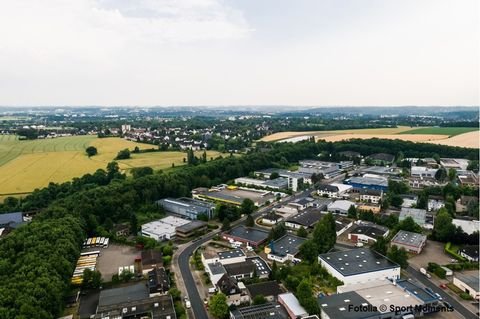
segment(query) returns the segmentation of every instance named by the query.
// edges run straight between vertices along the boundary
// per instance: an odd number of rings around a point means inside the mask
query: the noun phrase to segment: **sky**
[[[194,106],[202,105],[225,106],[231,105],[356,106],[440,105],[444,106],[479,105],[480,42],[479,1],[473,0],[190,0],[2,0],[0,12],[0,106],[79,106],[83,105]]]

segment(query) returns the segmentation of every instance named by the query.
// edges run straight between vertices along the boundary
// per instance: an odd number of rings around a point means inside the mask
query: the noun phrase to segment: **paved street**
[[[439,293],[442,297],[444,301],[446,301],[452,305],[456,312],[457,312],[467,319],[471,319],[478,318],[475,314],[471,312],[460,303],[432,282],[426,277],[417,270],[409,266],[406,270],[409,276],[420,282],[424,285],[432,289],[435,293]]]

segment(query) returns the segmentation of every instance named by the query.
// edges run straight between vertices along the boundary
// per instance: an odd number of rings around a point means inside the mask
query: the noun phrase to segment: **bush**
[[[467,300],[473,300],[473,297],[469,294],[465,292],[463,292],[459,295],[462,299]]]

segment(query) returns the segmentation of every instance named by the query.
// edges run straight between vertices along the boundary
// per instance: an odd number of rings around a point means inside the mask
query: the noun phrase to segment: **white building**
[[[339,251],[322,254],[317,258],[322,267],[326,269],[331,275],[342,281],[345,285],[363,283],[386,278],[396,280],[400,278],[400,266],[374,251],[367,248],[355,249],[345,251]]]
[[[353,205],[354,207],[358,206],[355,203],[347,200],[338,200],[329,204],[327,208],[328,212],[331,212],[336,214],[345,215],[345,217],[348,213],[348,209]]]
[[[156,221],[150,222],[141,226],[141,234],[146,237],[152,238],[158,241],[174,239],[177,227],[190,223],[191,221],[186,219],[170,216],[164,218]]]
[[[411,169],[411,176],[414,177],[425,177],[434,178],[436,173],[437,173],[438,169],[431,168],[420,166],[412,166]]]
[[[323,184],[318,187],[317,192],[319,196],[321,196],[331,198],[344,198],[348,192],[350,192],[353,187],[350,185],[336,183],[332,183],[330,184]]]
[[[428,211],[437,211],[442,208],[445,207],[445,202],[442,196],[429,196],[428,199],[427,207]]]
[[[476,220],[453,219],[452,222],[455,226],[460,227],[461,227],[464,232],[470,235],[477,231],[480,231],[480,221]]]
[[[294,294],[290,292],[278,295],[278,300],[279,304],[283,305],[291,319],[303,318],[309,315],[307,311],[301,306],[298,300],[294,295]]]
[[[365,189],[361,189],[359,192],[360,196],[359,197],[360,201],[368,203],[378,204],[382,198],[383,194],[383,190]]]
[[[467,293],[475,299],[478,300],[480,299],[479,284],[479,280],[478,271],[471,271],[473,272],[455,273],[453,280],[453,284],[463,291]]]

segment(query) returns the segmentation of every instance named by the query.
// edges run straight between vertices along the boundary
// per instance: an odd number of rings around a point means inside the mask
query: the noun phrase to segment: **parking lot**
[[[426,245],[422,251],[421,254],[413,256],[409,260],[410,265],[414,268],[418,269],[423,267],[423,269],[427,267],[429,262],[433,262],[440,265],[444,265],[450,263],[452,258],[444,252],[444,245],[438,242],[427,240]]]
[[[101,272],[103,281],[111,281],[113,275],[118,273],[118,268],[122,266],[129,266],[134,264],[135,258],[140,256],[140,252],[133,247],[115,244],[110,244],[108,248],[91,248],[85,251],[94,250],[100,250],[100,255],[97,260],[97,270]]]

